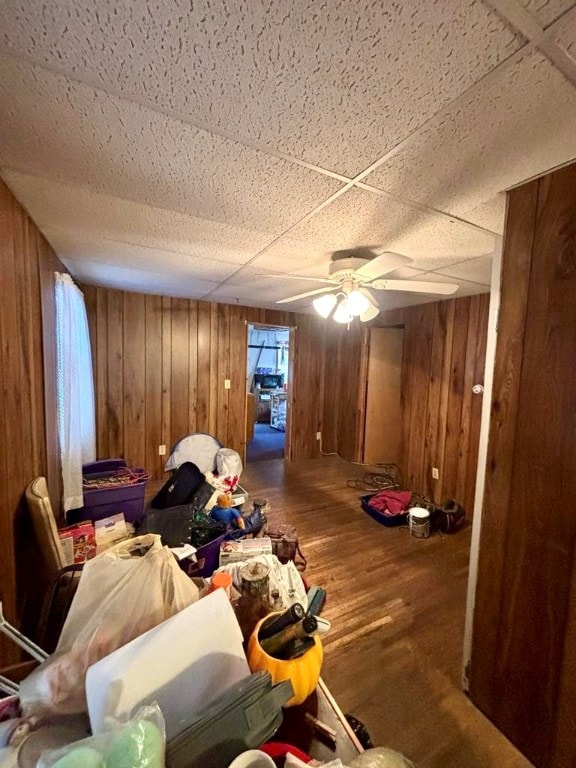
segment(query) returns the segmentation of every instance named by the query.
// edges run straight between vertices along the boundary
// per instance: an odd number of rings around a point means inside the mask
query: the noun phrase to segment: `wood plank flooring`
[[[403,528],[388,528],[378,525],[361,510],[358,499],[362,492],[347,486],[347,478],[361,478],[367,469],[332,456],[304,462],[269,461],[249,464],[240,479],[252,498],[265,496],[271,504],[270,518],[274,523],[285,521],[295,525],[308,563],[306,579],[327,589],[328,597],[323,615],[334,625],[325,643],[325,660],[322,674],[344,712],[351,713],[364,722],[375,744],[398,750],[425,768],[527,768],[531,765],[471,703],[460,687],[463,633],[470,536],[469,526],[450,536],[436,535],[426,540],[415,539]]]

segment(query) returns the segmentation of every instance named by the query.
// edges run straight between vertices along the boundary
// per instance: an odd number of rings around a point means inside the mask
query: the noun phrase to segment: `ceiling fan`
[[[328,272],[329,278],[301,277],[286,274],[284,278],[328,283],[329,287],[323,287],[288,297],[275,302],[281,304],[321,294],[327,294],[314,299],[313,305],[317,312],[325,318],[332,317],[336,322],[349,323],[356,315],[365,323],[378,315],[380,308],[371,290],[387,290],[442,295],[451,295],[460,287],[453,283],[389,279],[381,279],[384,275],[400,267],[411,263],[412,259],[394,252],[387,252],[377,255],[367,247],[338,251],[332,254]]]

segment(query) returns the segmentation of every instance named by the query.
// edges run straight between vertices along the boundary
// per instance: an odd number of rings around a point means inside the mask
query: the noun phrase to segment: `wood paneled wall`
[[[361,461],[364,426],[365,400],[367,365],[367,335],[365,326],[355,323],[348,329],[329,320],[326,324],[325,375],[324,403],[321,432],[322,436],[322,450],[326,453],[337,453],[340,457],[350,461]]]
[[[27,484],[38,475],[46,475],[53,503],[58,511],[60,495],[59,450],[56,430],[54,288],[54,270],[66,271],[34,224],[4,184],[0,180],[0,267],[1,289],[0,312],[0,368],[2,379],[2,397],[0,405],[0,596],[6,616],[16,624],[20,624],[32,592],[40,592],[37,580],[41,577],[40,560],[28,522],[23,496]],[[19,656],[16,646],[0,636],[0,666],[16,660]]]
[[[439,503],[448,498],[454,498],[465,507],[468,517],[472,516],[478,452],[482,395],[472,395],[472,385],[483,382],[485,362],[489,293],[449,300],[381,313],[376,322],[379,327],[404,327],[401,400],[402,418],[402,446],[400,467],[405,485]],[[326,336],[327,384],[325,391],[322,433],[324,451],[334,451],[347,460],[360,461],[363,454],[363,431],[368,351],[368,329],[355,324],[348,332],[333,328]],[[432,480],[432,467],[439,468],[439,480]]]
[[[172,445],[186,435],[196,431],[212,433],[225,445],[243,453],[247,348],[247,323],[261,323],[294,327],[293,376],[290,390],[292,423],[289,458],[307,458],[319,455],[316,433],[321,423],[324,367],[324,325],[320,318],[293,313],[131,293],[84,286],[92,340],[97,400],[98,457],[123,456],[132,466],[143,466],[156,478],[162,477],[166,457],[158,456],[158,445],[166,445],[168,453]],[[231,389],[224,389],[224,379],[231,379]]]
[[[576,451],[576,164],[509,192],[502,274],[502,287],[481,535],[470,675],[470,697],[510,740],[514,742],[538,768],[568,768],[576,764],[576,472],[573,464]]]
[[[448,498],[455,499],[465,507],[468,516],[472,517],[477,465],[482,396],[472,394],[473,384],[483,384],[486,347],[489,293],[474,296],[438,302],[405,309],[403,321],[405,334],[401,403],[403,416],[402,472],[406,485],[439,503]],[[432,467],[439,469],[439,480],[432,479]]]

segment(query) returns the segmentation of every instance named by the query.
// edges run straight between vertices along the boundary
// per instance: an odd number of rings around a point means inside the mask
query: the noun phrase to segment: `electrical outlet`
[[[159,445],[158,450],[158,455],[162,456],[166,454],[166,445]]]
[[[432,469],[432,479],[437,480],[439,479],[439,472],[438,468],[434,467]]]
[[[321,440],[321,433],[319,430],[316,434],[316,440],[319,441]]]
[[[225,379],[224,382],[224,387],[227,391],[228,390],[231,388],[231,380],[229,379]]]

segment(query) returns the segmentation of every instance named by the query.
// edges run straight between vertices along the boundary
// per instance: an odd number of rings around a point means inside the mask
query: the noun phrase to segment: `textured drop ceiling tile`
[[[544,56],[536,52],[527,56],[496,78],[478,86],[471,97],[446,110],[435,118],[417,135],[411,139],[389,160],[365,179],[367,183],[459,216],[481,205],[499,192],[576,157],[576,90]]]
[[[322,245],[318,247],[309,242],[301,241],[287,237],[282,237],[274,243],[252,261],[249,265],[260,272],[275,272],[289,274],[297,274],[307,276],[317,276],[323,269],[326,274],[321,275],[327,277],[327,271],[331,253]]]
[[[90,262],[64,261],[66,266],[77,281],[109,288],[149,294],[187,298],[202,298],[217,284],[208,281],[196,280],[183,281],[181,275],[174,275],[164,272],[160,273],[126,268],[112,265]]]
[[[208,261],[214,260],[234,264],[244,264],[272,240],[272,235],[227,224],[194,217],[94,192],[85,187],[57,182],[5,170],[2,177],[42,230],[48,227],[73,231],[79,241],[100,238],[177,253]]]
[[[3,58],[0,62],[0,143],[5,164],[16,170],[60,181],[85,185],[95,191],[199,217],[279,234],[343,185],[339,182],[289,162],[246,147],[151,110],[36,67]]]
[[[549,26],[554,21],[565,12],[575,5],[574,0],[518,0],[522,6],[532,13],[540,23],[545,27]]]
[[[221,297],[237,298],[241,300],[252,298],[260,298],[265,301],[273,303],[288,296],[297,294],[323,287],[322,283],[317,285],[308,281],[289,280],[280,276],[260,274],[249,266],[238,271],[227,283],[216,288],[210,298],[216,300]]]
[[[340,173],[353,174],[363,169],[523,44],[496,13],[478,0],[418,0],[390,3],[379,0],[337,0],[319,5],[315,0],[270,3],[263,0],[239,0],[159,3],[153,0],[136,3],[119,3],[114,0],[84,0],[80,2],[5,0],[0,25],[2,43],[11,51],[125,95],[189,117],[193,121],[266,145]]]
[[[460,218],[478,225],[498,234],[503,234],[506,208],[506,193],[502,192],[480,204],[472,208],[463,208],[459,213]]]
[[[457,264],[444,267],[434,271],[439,275],[452,278],[459,280],[471,281],[486,286],[490,286],[491,281],[492,259],[492,255],[486,255],[481,257]]]
[[[425,270],[435,268],[461,260],[481,255],[493,250],[493,236],[458,222],[410,208],[398,201],[374,194],[363,189],[352,188],[305,222],[297,226],[291,234],[300,239],[308,239],[317,244],[322,243],[332,250],[367,246],[378,252],[389,250],[413,258],[412,268]]]
[[[571,23],[562,30],[560,30],[556,38],[556,41],[575,62],[576,60],[576,23]]]
[[[167,272],[182,279],[192,278],[213,281],[221,281],[231,276],[238,269],[238,265],[214,260],[201,259],[159,249],[124,243],[96,237],[86,239],[80,234],[72,230],[60,230],[47,227],[42,231],[60,258],[68,261],[80,262],[84,261],[111,265],[144,271]]]

